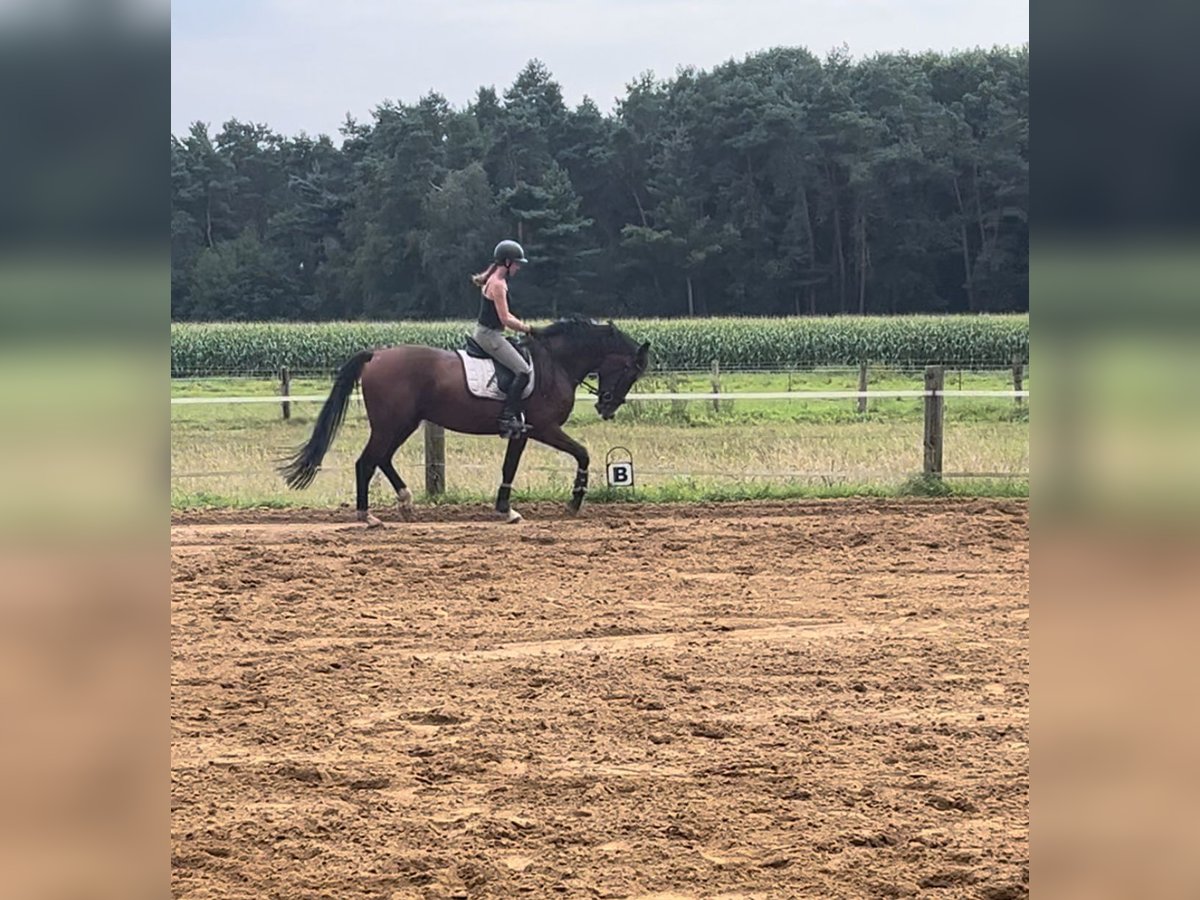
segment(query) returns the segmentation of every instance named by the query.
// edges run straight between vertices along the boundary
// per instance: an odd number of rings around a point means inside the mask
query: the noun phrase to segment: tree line
[[[347,116],[337,145],[328,135],[284,137],[265,125],[229,120],[214,137],[203,122],[172,138],[172,319],[180,320],[446,319],[473,316],[480,299],[468,276],[486,266],[495,242],[510,235],[523,243],[531,262],[512,284],[513,309],[528,319],[575,312],[599,316],[802,315],[1020,311],[1028,309],[1028,49],[1021,47],[951,53],[885,54],[854,61],[843,49],[819,58],[802,48],[776,48],[704,71],[686,68],[663,81],[646,72],[631,82],[611,115],[586,98],[572,110],[564,102],[560,86],[541,62],[532,59],[502,95],[484,86],[462,110],[432,92],[414,104],[382,103],[366,124]]]

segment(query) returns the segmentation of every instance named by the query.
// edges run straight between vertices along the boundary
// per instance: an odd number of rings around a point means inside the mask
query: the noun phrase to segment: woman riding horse
[[[504,328],[530,335],[535,330],[519,319],[510,311],[508,281],[528,261],[520,244],[513,240],[503,240],[495,248],[491,265],[485,270],[472,276],[472,282],[481,289],[481,303],[477,324],[473,335],[475,342],[500,365],[512,371],[516,376],[507,391],[507,397],[498,423],[500,435],[510,439],[520,438],[528,431],[523,415],[522,395],[532,375],[532,366],[506,339]]]
[[[356,464],[356,507],[359,520],[372,527],[383,524],[368,512],[368,489],[376,468],[382,471],[394,488],[402,517],[412,516],[412,495],[392,463],[394,454],[424,420],[461,433],[483,435],[495,433],[499,400],[476,397],[468,390],[462,360],[457,352],[418,345],[404,345],[358,352],[341,367],[308,441],[280,468],[290,488],[301,489],[311,484],[342,422],[356,384],[360,384],[371,434]],[[511,523],[522,518],[510,506],[511,487],[525,447],[529,438],[572,455],[578,465],[569,510],[578,513],[588,486],[589,452],[562,429],[573,408],[577,389],[593,372],[598,378],[596,409],[603,419],[611,419],[648,365],[649,343],[639,344],[612,324],[571,317],[533,331],[529,347],[537,373],[536,388],[526,406],[527,425],[519,436],[509,439],[495,509]]]

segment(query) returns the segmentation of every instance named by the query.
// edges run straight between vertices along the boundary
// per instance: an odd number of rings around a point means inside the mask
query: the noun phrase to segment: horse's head
[[[627,395],[632,386],[644,373],[648,367],[650,343],[646,342],[639,345],[609,322],[608,327],[612,329],[613,344],[607,351],[597,369],[599,382],[596,409],[604,420],[611,420],[620,406],[624,404]]]
[[[590,373],[595,372],[599,380],[595,408],[604,420],[612,419],[633,385],[645,372],[649,363],[649,343],[638,343],[610,322],[602,324],[586,318],[573,317],[560,320],[539,331],[539,337],[549,340],[557,351],[555,355],[567,370],[576,373],[578,384]]]

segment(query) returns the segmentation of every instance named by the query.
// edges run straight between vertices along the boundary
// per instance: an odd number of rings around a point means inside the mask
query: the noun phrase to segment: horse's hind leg
[[[378,436],[378,432],[372,430],[371,435],[355,466],[356,478],[356,514],[358,520],[365,523],[370,528],[380,527],[384,523],[369,512],[368,498],[370,483],[375,471],[387,457],[383,455],[384,443]]]
[[[400,430],[390,443],[390,448],[379,464],[379,468],[391,484],[396,494],[399,512],[402,518],[410,522],[414,518],[413,495],[395,468],[392,459],[396,451],[414,432],[416,427],[415,423]]]
[[[388,459],[379,464],[379,468],[392,485],[396,495],[399,513],[404,520],[411,521],[414,515],[413,495],[395,468],[391,460]]]

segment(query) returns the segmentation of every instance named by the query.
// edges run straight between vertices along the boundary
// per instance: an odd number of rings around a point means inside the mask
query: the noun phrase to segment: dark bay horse
[[[355,354],[337,373],[331,393],[320,411],[310,440],[279,469],[290,488],[302,489],[310,485],[341,424],[355,384],[359,382],[371,430],[367,444],[356,462],[357,518],[371,527],[383,524],[368,511],[368,487],[376,468],[380,469],[394,488],[403,517],[412,517],[412,494],[392,463],[393,455],[425,420],[455,432],[478,435],[495,435],[503,401],[477,398],[468,391],[462,362],[456,352],[417,345],[403,345]],[[574,317],[554,322],[526,340],[535,370],[534,390],[524,406],[528,435],[508,441],[495,508],[512,523],[521,520],[510,504],[511,487],[526,443],[530,438],[572,455],[578,467],[569,509],[578,513],[588,487],[589,451],[561,429],[573,409],[577,387],[592,373],[599,375],[596,409],[605,420],[612,418],[648,364],[649,343],[639,344],[611,323],[602,324]]]

